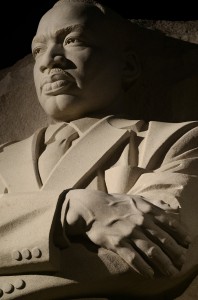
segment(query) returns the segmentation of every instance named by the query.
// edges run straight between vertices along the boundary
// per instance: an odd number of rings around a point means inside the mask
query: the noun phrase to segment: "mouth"
[[[49,72],[51,73],[43,79],[40,90],[41,90],[41,92],[46,94],[47,95],[56,95],[64,93],[66,93],[70,94],[71,92],[71,88],[77,87],[76,86],[74,78],[69,74],[66,72],[60,69],[53,69]]]
[[[42,87],[42,92],[46,94],[47,95],[57,95],[63,93],[71,93],[71,89],[74,84],[65,80],[56,80],[56,81],[44,84]]]

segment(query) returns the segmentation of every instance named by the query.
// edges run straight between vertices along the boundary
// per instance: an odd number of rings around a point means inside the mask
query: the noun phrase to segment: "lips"
[[[44,77],[44,78],[41,84],[41,91],[48,95],[53,94],[51,95],[58,94],[64,92],[69,92],[70,89],[73,85],[74,87],[75,82],[74,78],[71,75],[64,71],[60,69],[52,69],[49,74],[48,76]]]

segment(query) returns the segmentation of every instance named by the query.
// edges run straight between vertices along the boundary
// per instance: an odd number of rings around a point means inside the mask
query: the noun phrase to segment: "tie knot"
[[[74,139],[78,137],[79,136],[77,132],[72,126],[65,122],[60,122],[62,123],[58,123],[50,125],[47,129],[45,133],[45,144],[48,145],[54,142],[55,141],[67,140],[68,138],[73,137]]]
[[[67,140],[77,135],[78,137],[78,134],[75,129],[68,124],[67,124],[59,130],[56,134],[55,136],[55,140]]]

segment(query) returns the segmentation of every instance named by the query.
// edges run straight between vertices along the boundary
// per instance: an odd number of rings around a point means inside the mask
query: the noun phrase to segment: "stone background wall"
[[[141,76],[131,88],[128,93],[128,109],[132,118],[137,119],[154,120],[170,122],[177,122],[198,119],[198,21],[177,22],[159,21],[131,20],[131,34],[133,41],[135,51],[138,55],[142,70]],[[42,109],[38,104],[32,76],[33,62],[31,55],[28,55],[10,68],[1,70],[0,73],[0,144],[9,141],[22,139],[30,135],[39,127],[45,126],[48,122],[47,118]]]
[[[170,122],[178,122],[198,119],[198,47],[197,43],[198,31],[198,21],[184,22],[150,21],[144,21],[140,20],[135,23],[132,21],[131,35],[134,39],[134,48],[139,57],[142,68],[142,74],[140,78],[132,88],[129,93],[129,108],[134,118],[139,118],[149,120],[154,120]],[[186,41],[186,35],[188,35],[188,42]]]
[[[196,21],[172,21],[154,20],[156,21],[148,20],[144,20],[138,19],[140,20],[131,20],[131,22],[137,24],[142,27],[145,28],[161,32],[167,36],[182,40],[188,42],[198,44],[198,20]]]

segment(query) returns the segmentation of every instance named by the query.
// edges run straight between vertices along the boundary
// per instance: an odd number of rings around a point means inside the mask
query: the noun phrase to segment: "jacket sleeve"
[[[8,194],[0,195],[0,209],[1,213],[0,226],[0,274],[14,274],[26,272],[47,272],[54,272],[59,270],[59,256],[60,248],[67,247],[68,243],[66,238],[63,234],[61,222],[61,209],[63,201],[54,191],[43,191],[40,192]]]
[[[128,192],[130,194],[141,195],[154,204],[160,207],[160,203],[166,202],[172,209],[180,209],[180,216],[182,220],[188,227],[192,235],[197,235],[197,229],[198,223],[197,219],[198,207],[198,122],[181,123],[177,129],[175,123],[173,126],[174,130],[170,130],[171,124],[164,126],[167,133],[156,130],[157,122],[153,126],[155,130],[152,130],[152,125],[148,132],[140,148],[138,169],[142,170],[140,175],[136,182]],[[166,135],[166,138],[161,138]]]

